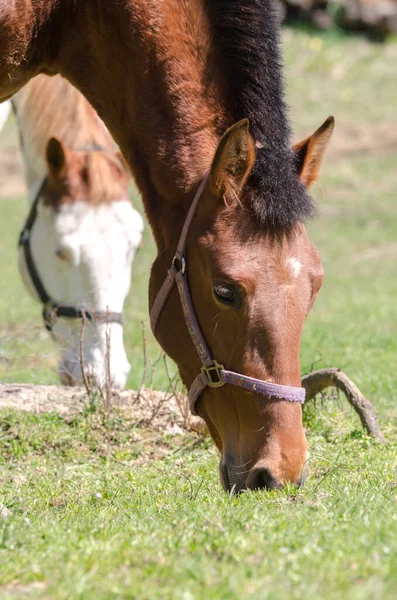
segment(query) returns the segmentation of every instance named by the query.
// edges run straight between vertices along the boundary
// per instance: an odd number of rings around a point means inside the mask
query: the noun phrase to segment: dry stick
[[[310,373],[302,378],[302,385],[306,390],[307,400],[311,400],[325,389],[329,387],[334,387],[343,392],[351,405],[358,414],[364,429],[372,436],[382,442],[386,441],[379,427],[374,408],[370,401],[364,396],[358,388],[342,370],[334,368],[325,368]]]
[[[157,366],[161,360],[164,353],[161,350],[158,358],[155,359],[155,361],[151,361],[151,371],[149,384],[146,388],[147,393],[148,391],[148,396],[145,396],[147,403],[151,408],[151,414],[141,420],[147,425],[150,425],[155,419],[164,403],[164,399],[156,401],[153,394],[153,384],[154,376]],[[140,390],[141,393],[144,390]],[[137,399],[134,401],[137,402]]]
[[[142,378],[141,383],[141,385],[138,391],[135,401],[136,403],[139,402],[140,398],[145,386],[147,374],[147,361],[146,338],[146,330],[144,321],[141,321],[142,338],[143,348],[143,357],[144,361]]]
[[[109,330],[108,307],[106,311],[105,332],[105,372],[104,391],[102,385],[97,381],[95,381],[96,387],[99,392],[102,402],[104,409],[109,413],[111,406],[113,398],[115,394],[113,390],[113,380],[111,376],[110,360],[111,356],[111,335]]]
[[[112,391],[112,387],[113,381],[111,375],[110,361],[111,347],[111,335],[109,330],[108,309],[107,307],[106,327],[105,334],[105,347],[106,345],[105,354],[105,362],[106,373],[105,378],[106,406],[108,413],[111,407]]]
[[[152,407],[151,413],[148,419],[147,418],[147,423],[149,424],[153,423],[163,406],[167,404],[170,398],[172,398],[172,394],[170,397],[165,396],[156,400],[153,397],[152,392],[152,388],[150,388],[151,401]]]
[[[177,374],[175,374],[172,380],[172,385],[169,384],[169,385],[165,393],[165,402],[169,402],[174,396],[175,395],[173,389],[172,389],[175,385],[176,380],[177,382]]]
[[[158,365],[162,358],[163,354],[164,354],[162,350],[161,350],[158,357],[154,360],[156,361],[152,361],[151,366],[152,369],[151,374],[149,385],[149,390],[152,391],[153,384],[154,378],[155,373]]]
[[[83,382],[88,396],[90,397],[92,393],[92,388],[89,382],[85,371],[84,364],[84,332],[86,324],[86,316],[83,310],[82,321],[82,326],[80,332],[80,365],[82,373]]]
[[[187,395],[177,389],[178,380],[181,383],[177,373],[172,379],[168,368],[167,358],[164,354],[164,363],[172,394],[167,400],[168,400],[174,396],[179,410],[183,420],[183,427],[187,430],[191,430],[203,436],[203,434],[207,426],[204,420],[198,416],[193,416],[190,412],[189,400]]]
[[[152,360],[151,363],[151,373],[149,385],[148,387],[150,403],[153,404],[154,399],[153,394],[153,386],[154,376],[158,365],[163,355],[163,351],[161,350],[159,355],[157,359],[153,362]],[[159,411],[159,406],[156,410],[156,406],[153,413],[153,410],[152,412],[152,416],[150,419],[149,423],[151,423]]]
[[[106,324],[105,337],[105,367],[106,371],[105,378],[105,407],[106,429],[106,435],[107,449],[108,459],[111,454],[110,435],[110,417],[112,394],[112,382],[110,364],[110,356],[111,350],[110,339],[111,335],[109,330],[108,313],[108,308],[107,310]]]
[[[108,318],[107,316],[104,322],[105,326],[105,347],[104,351],[105,365],[105,377],[104,381],[102,385],[98,379],[94,377],[94,381],[97,393],[98,392],[102,402],[102,408],[105,409],[107,405],[108,387],[109,389],[110,381],[110,338],[108,334]],[[108,315],[108,308],[105,313]]]
[[[177,405],[181,414],[183,422],[183,426],[185,429],[189,429],[190,421],[190,413],[188,400],[186,396],[181,392],[177,388],[174,380],[177,380],[177,375],[172,379],[168,367],[167,358],[165,354],[164,354],[163,358],[167,377],[169,382],[170,387],[177,403]]]

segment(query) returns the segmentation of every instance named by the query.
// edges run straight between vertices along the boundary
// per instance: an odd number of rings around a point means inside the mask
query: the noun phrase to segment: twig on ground
[[[102,387],[98,382],[97,386],[99,389],[102,397],[104,417],[106,429],[106,441],[108,458],[111,454],[110,431],[110,414],[112,406],[112,387],[113,381],[111,375],[110,363],[111,347],[111,335],[109,330],[108,315],[108,308],[107,311],[106,325],[105,336],[105,392],[102,391]]]
[[[110,412],[111,406],[113,384],[113,380],[111,374],[110,360],[111,356],[111,336],[109,328],[108,317],[108,308],[107,310],[107,316],[105,336],[105,406],[108,413]]]
[[[144,321],[141,321],[142,338],[143,348],[143,360],[144,360],[142,377],[141,384],[136,397],[135,403],[139,402],[140,398],[145,386],[147,374],[147,355],[146,330]]]
[[[151,362],[151,374],[149,383],[148,388],[149,390],[153,390],[153,385],[154,377],[157,367],[157,366],[161,360],[163,355],[163,351],[160,351],[159,355],[158,356],[155,360]]]
[[[182,417],[183,429],[189,429],[190,425],[190,419],[191,417],[189,405],[188,398],[182,391],[177,389],[175,382],[177,375],[172,379],[168,367],[167,358],[165,354],[164,354],[163,358],[166,372],[170,387],[174,396],[180,413]]]
[[[322,393],[327,387],[333,387],[342,391],[353,408],[357,413],[361,421],[363,428],[373,437],[382,442],[386,441],[379,427],[374,408],[370,401],[365,397],[354,383],[344,372],[339,369],[333,368],[325,368],[305,375],[302,379],[302,385],[306,390],[307,400],[313,399],[316,395]]]
[[[88,395],[90,399],[93,392],[91,382],[88,378],[85,370],[84,353],[84,335],[86,324],[86,316],[83,311],[82,322],[82,326],[80,332],[80,364],[84,386]]]
[[[146,420],[146,424],[150,425],[155,419],[164,403],[164,399],[160,400],[159,401],[158,397],[156,401],[153,388],[154,375],[158,365],[164,353],[161,351],[159,355],[155,361],[151,363],[151,373],[149,385],[147,389],[149,394],[150,405],[152,406],[152,411],[150,416]]]

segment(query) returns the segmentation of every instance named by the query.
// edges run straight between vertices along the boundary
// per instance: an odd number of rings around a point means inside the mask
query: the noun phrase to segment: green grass
[[[131,428],[120,421],[112,424],[117,441],[106,442],[106,432],[94,418],[81,417],[68,424],[52,414],[41,418],[4,412],[2,417],[3,471],[1,481],[3,501],[14,511],[14,517],[0,524],[0,575],[2,598],[29,597],[66,599],[149,598],[286,598],[393,598],[396,584],[397,542],[396,530],[397,464],[396,445],[379,446],[357,431],[347,435],[330,426],[330,419],[337,419],[337,411],[332,410],[319,417],[311,410],[311,477],[303,490],[289,488],[280,492],[247,493],[238,498],[229,497],[221,491],[217,476],[217,455],[207,441],[191,452],[188,440],[175,449],[170,438],[168,453],[161,459],[135,464],[146,445],[128,443]]]
[[[0,413],[0,499],[14,514],[0,523],[0,597],[47,599],[241,599],[395,599],[397,586],[397,401],[396,383],[397,327],[396,313],[397,205],[396,145],[385,145],[374,134],[375,146],[355,155],[334,151],[325,165],[321,182],[312,190],[320,207],[319,217],[309,225],[310,236],[320,252],[326,269],[325,285],[307,322],[302,347],[302,371],[310,370],[311,365],[343,367],[375,405],[388,444],[382,446],[367,438],[344,400],[319,402],[304,409],[311,455],[309,479],[304,489],[249,493],[229,498],[220,488],[217,472],[217,454],[209,440],[199,440],[192,434],[182,439],[150,434],[115,413],[108,427],[94,410],[67,422],[53,414],[39,417],[7,411]],[[396,45],[381,46],[333,33],[312,35],[287,29],[285,35],[293,122],[304,135],[316,129],[328,114],[335,114],[339,132],[360,128],[375,131],[385,123],[396,131],[395,86]],[[6,381],[56,382],[56,351],[40,328],[39,308],[26,294],[17,276],[15,242],[26,209],[21,198],[1,199],[0,244],[3,284],[0,290],[1,328],[0,378]],[[150,357],[153,362],[159,352],[149,333],[146,303],[147,273],[154,251],[148,230],[143,249],[135,262],[131,295],[127,303],[126,349],[133,367],[129,385],[140,385],[142,370],[140,320],[146,321]],[[165,376],[159,364],[157,385],[165,387]]]
[[[385,121],[396,121],[395,102],[395,66],[397,59],[397,43],[381,44],[372,44],[362,38],[355,36],[346,36],[336,30],[325,32],[310,33],[300,32],[287,28],[284,32],[285,54],[287,65],[285,72],[292,101],[292,121],[298,130],[305,131],[317,126],[330,114],[334,115],[337,121],[338,127],[347,128],[363,124],[370,125]]]

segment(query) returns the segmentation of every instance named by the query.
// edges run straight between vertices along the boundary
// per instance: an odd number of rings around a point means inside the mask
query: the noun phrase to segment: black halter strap
[[[89,311],[77,308],[75,306],[64,304],[57,302],[48,294],[37,270],[31,250],[31,235],[32,229],[37,217],[37,210],[41,195],[48,181],[48,177],[45,177],[38,189],[29,213],[19,237],[18,247],[23,249],[25,259],[30,278],[43,306],[42,313],[46,329],[51,332],[55,322],[59,317],[71,319],[86,319],[91,322],[116,323],[123,326],[124,320],[122,313],[106,311]],[[98,146],[97,150],[103,150]]]

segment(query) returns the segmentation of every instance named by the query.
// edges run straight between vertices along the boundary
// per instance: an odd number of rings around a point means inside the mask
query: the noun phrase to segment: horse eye
[[[218,301],[226,305],[235,307],[236,308],[240,308],[241,304],[241,296],[239,292],[233,285],[221,282],[216,282],[213,286],[213,290],[214,294]]]
[[[57,249],[55,250],[55,254],[60,260],[65,261],[69,260],[67,255],[66,252],[61,249]]]

